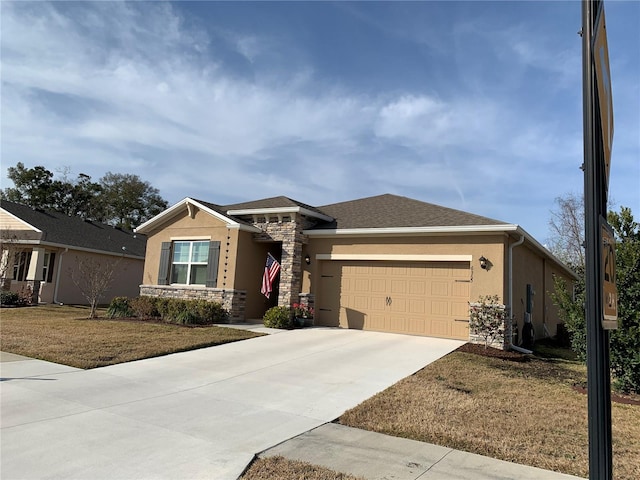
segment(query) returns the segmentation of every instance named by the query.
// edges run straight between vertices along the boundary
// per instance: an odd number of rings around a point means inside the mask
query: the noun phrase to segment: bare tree
[[[89,302],[90,308],[90,318],[95,318],[97,307],[113,283],[114,278],[122,259],[121,257],[116,259],[109,258],[85,257],[76,257],[76,263],[74,267],[70,269],[71,279],[83,296]]]
[[[557,197],[555,201],[557,209],[551,211],[551,217],[549,221],[550,235],[548,240],[550,251],[557,257],[568,265],[575,268],[584,267],[585,261],[583,243],[584,245],[584,202],[582,197],[574,194],[568,194],[561,197]]]
[[[16,235],[10,235],[7,231],[2,231],[0,238],[2,239],[0,247],[0,290],[10,290],[13,274],[13,269],[20,251],[20,247],[17,241]]]

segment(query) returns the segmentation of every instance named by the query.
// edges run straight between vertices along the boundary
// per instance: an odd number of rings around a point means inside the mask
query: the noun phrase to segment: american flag
[[[280,269],[280,265],[276,259],[269,253],[267,257],[262,283],[261,292],[265,297],[269,298],[272,291],[272,284]]]

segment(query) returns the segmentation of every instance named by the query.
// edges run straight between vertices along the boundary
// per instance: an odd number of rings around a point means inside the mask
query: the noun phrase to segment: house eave
[[[310,237],[333,237],[356,236],[412,236],[417,235],[422,236],[435,235],[460,235],[467,234],[486,235],[498,233],[517,231],[518,226],[511,224],[500,224],[498,225],[448,226],[422,227],[399,227],[377,228],[330,229],[314,229],[304,230],[303,233]]]
[[[72,245],[38,240],[21,239],[14,242],[13,243],[17,245],[25,245],[55,248],[60,249],[66,249],[76,251],[119,257],[130,258],[128,259],[144,260],[146,256],[135,255],[129,254],[124,251],[121,253],[90,248]]]
[[[245,209],[231,210],[227,211],[227,215],[237,216],[252,215],[262,215],[266,216],[285,213],[298,213],[305,216],[315,218],[329,222],[335,220],[331,217],[299,206],[295,207],[291,207],[263,208]]]

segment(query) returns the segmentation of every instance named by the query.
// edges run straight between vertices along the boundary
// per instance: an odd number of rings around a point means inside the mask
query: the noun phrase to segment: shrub
[[[107,316],[110,318],[117,318],[130,317],[134,315],[134,312],[130,305],[130,300],[126,297],[114,297],[111,302],[107,310]]]
[[[143,319],[160,317],[161,316],[158,310],[157,303],[157,297],[141,296],[130,300],[130,306],[133,311],[135,316]]]
[[[6,306],[18,306],[22,305],[21,298],[17,293],[9,291],[2,290],[0,293],[0,304]]]
[[[481,296],[478,303],[470,303],[470,329],[472,333],[477,335],[484,339],[485,343],[485,349],[492,343],[504,335],[505,327],[505,320],[508,315],[504,305],[499,302],[497,294],[492,296]]]
[[[274,328],[291,328],[291,310],[287,307],[281,306],[277,306],[271,308],[265,312],[263,319],[263,323],[265,327]]]
[[[190,306],[196,314],[194,320],[190,323],[201,324],[226,323],[228,320],[228,312],[223,307],[221,303],[202,300],[194,300]]]

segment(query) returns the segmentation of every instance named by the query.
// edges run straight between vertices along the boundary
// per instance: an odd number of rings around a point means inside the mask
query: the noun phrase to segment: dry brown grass
[[[88,308],[67,306],[48,305],[28,308],[4,308],[0,310],[0,350],[80,368],[92,368],[216,345],[261,336],[257,333],[215,326],[199,327],[188,327],[158,323],[112,320],[101,318],[90,320]]]
[[[575,391],[573,385],[586,383],[586,368],[573,360],[533,358],[530,362],[521,363],[462,352],[453,352],[347,412],[340,419],[340,423],[355,427],[436,444],[514,462],[585,477],[588,473],[587,399],[585,395]],[[640,406],[614,403],[612,407],[614,474],[616,479],[634,480],[640,478]]]
[[[255,460],[239,480],[345,480],[358,480],[362,477],[355,477],[351,475],[340,473],[304,462],[286,459],[280,456],[261,458]]]

